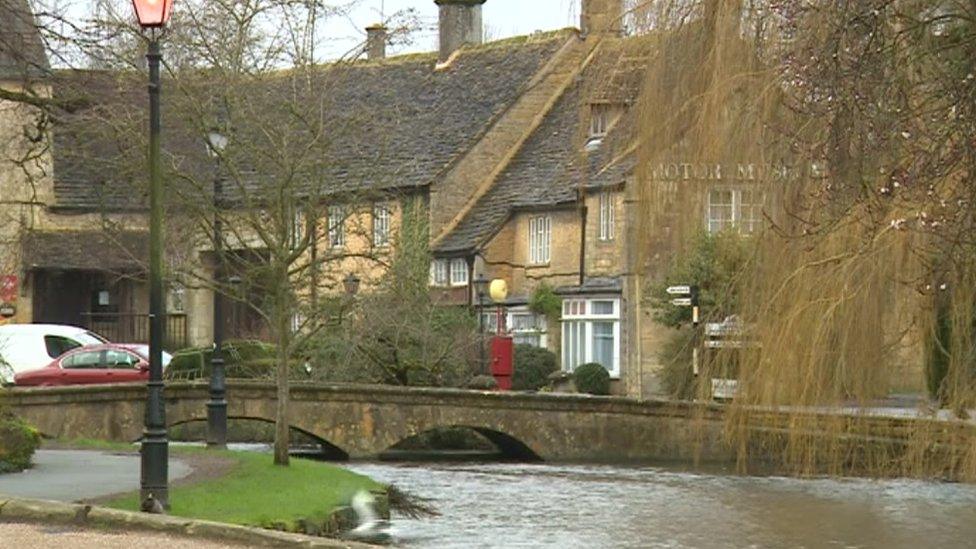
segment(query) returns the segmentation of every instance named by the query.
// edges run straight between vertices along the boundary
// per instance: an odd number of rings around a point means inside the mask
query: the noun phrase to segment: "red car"
[[[14,379],[17,386],[51,386],[137,382],[147,382],[149,375],[149,360],[144,354],[146,346],[134,345],[106,344],[79,347],[60,356],[45,367],[16,374]]]

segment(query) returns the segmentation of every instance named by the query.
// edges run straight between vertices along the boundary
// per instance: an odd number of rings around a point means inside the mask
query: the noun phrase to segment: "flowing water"
[[[345,467],[384,482],[394,483],[414,495],[431,499],[442,515],[436,518],[416,520],[395,517],[391,531],[398,545],[413,548],[511,548],[515,547],[590,548],[929,548],[976,547],[976,486],[909,481],[877,481],[857,479],[801,480],[776,477],[741,477],[718,473],[698,473],[666,468],[503,464],[414,464],[350,463]]]

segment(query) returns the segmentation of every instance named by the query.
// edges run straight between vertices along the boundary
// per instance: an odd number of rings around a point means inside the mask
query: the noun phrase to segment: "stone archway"
[[[321,449],[321,453],[316,457],[330,461],[348,461],[350,457],[348,452],[339,446],[328,440],[320,436],[305,429],[292,425],[289,426],[290,431],[302,434],[309,439],[315,442]],[[257,417],[238,415],[228,415],[228,421],[239,421],[258,422],[273,425],[275,420],[262,417]],[[175,421],[168,423],[168,429],[172,430],[173,428],[193,423],[206,423],[206,417],[193,417]]]
[[[528,446],[525,442],[507,433],[491,428],[471,426],[466,424],[449,425],[420,429],[400,437],[398,441],[380,452],[380,456],[386,455],[393,451],[401,451],[404,444],[439,431],[468,431],[477,438],[494,447],[500,459],[527,462],[536,462],[543,461],[539,454]],[[430,452],[437,453],[438,448],[429,448]],[[424,449],[421,455],[432,455]],[[457,448],[442,448],[441,450],[457,450]]]

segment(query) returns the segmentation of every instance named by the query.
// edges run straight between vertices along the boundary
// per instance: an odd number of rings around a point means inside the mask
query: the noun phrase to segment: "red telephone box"
[[[503,336],[499,335],[492,338],[491,343],[491,373],[498,383],[499,390],[508,391],[512,389],[512,378],[514,370],[514,350],[513,339],[508,336]]]

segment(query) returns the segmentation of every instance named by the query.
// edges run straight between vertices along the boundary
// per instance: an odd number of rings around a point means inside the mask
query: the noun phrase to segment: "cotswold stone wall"
[[[353,459],[375,457],[401,441],[439,427],[460,426],[476,429],[511,457],[557,461],[620,462],[654,460],[691,460],[699,456],[705,460],[728,461],[732,456],[721,440],[722,422],[715,417],[701,421],[694,419],[687,404],[571,395],[544,395],[370,386],[326,385],[296,385],[292,390],[290,425],[331,445]],[[67,439],[80,438],[132,441],[141,437],[146,388],[138,385],[121,385],[11,390],[5,399],[12,409],[38,428],[43,435]],[[276,402],[273,384],[232,383],[228,391],[229,417],[273,421]],[[208,390],[205,384],[176,384],[166,387],[167,420],[170,425],[205,419]]]

